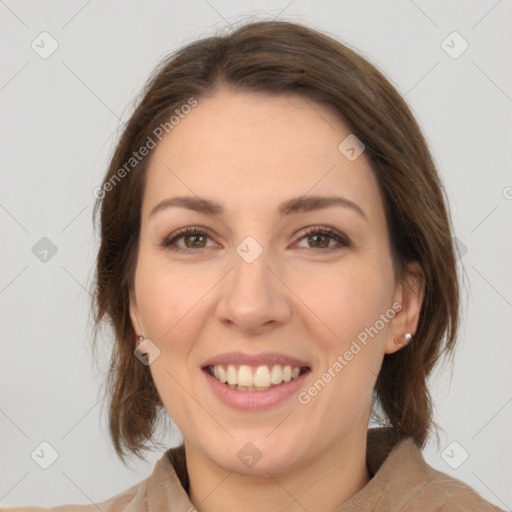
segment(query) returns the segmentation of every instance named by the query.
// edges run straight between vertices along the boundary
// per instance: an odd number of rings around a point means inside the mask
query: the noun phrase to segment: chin
[[[226,439],[224,443],[218,442],[213,443],[209,446],[203,446],[205,454],[218,466],[228,471],[247,475],[267,477],[271,474],[277,474],[286,472],[298,464],[300,458],[305,454],[299,453],[298,446],[303,450],[304,442],[292,435],[282,435],[272,434],[267,438],[269,430],[264,433],[257,432],[245,433],[237,432],[233,438]]]

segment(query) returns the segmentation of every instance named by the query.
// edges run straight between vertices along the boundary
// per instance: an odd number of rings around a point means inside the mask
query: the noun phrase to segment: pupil
[[[191,247],[202,247],[201,242],[205,240],[203,235],[192,235],[185,238],[186,242],[186,246],[190,248]]]
[[[313,235],[315,236],[311,236],[308,238],[308,242],[313,244],[314,246],[324,248],[328,246],[328,244],[329,240],[323,235]]]

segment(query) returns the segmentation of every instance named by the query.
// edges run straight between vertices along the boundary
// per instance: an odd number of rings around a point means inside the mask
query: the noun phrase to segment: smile
[[[233,389],[240,391],[249,391],[258,392],[267,391],[273,388],[289,382],[298,378],[309,369],[305,367],[278,364],[254,366],[229,364],[225,365],[220,364],[205,366],[205,371],[215,378],[218,381]]]

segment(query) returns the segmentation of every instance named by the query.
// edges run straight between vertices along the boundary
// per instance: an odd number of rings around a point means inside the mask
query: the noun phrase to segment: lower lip
[[[297,378],[274,387],[266,391],[242,391],[230,388],[229,386],[219,381],[206,371],[202,370],[208,383],[215,394],[221,401],[231,407],[243,410],[259,410],[269,408],[287,399],[298,392],[303,383],[305,377],[309,374],[309,370]]]

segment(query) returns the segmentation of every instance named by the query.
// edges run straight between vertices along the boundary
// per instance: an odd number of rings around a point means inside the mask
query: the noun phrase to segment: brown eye
[[[207,237],[201,234],[194,234],[196,235],[191,235],[183,236],[184,243],[187,248],[202,248],[206,246],[206,243]]]
[[[207,232],[202,229],[192,227],[188,227],[179,230],[163,240],[160,245],[166,249],[179,252],[184,251],[189,252],[195,250],[205,249],[216,245],[211,239]]]
[[[328,251],[341,249],[350,246],[350,242],[347,237],[330,227],[311,226],[306,229],[304,234],[299,239],[297,246],[303,248],[314,250],[322,250]]]
[[[307,240],[311,247],[316,248],[326,248],[328,247],[330,242],[330,238],[328,236],[321,234],[316,234],[318,235],[313,235],[308,237]]]

